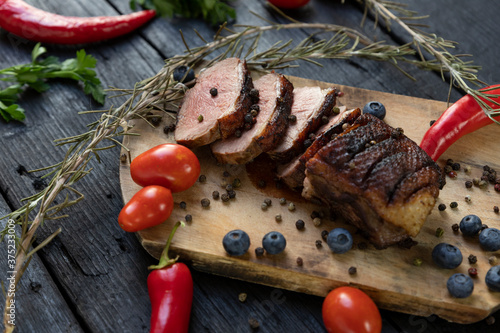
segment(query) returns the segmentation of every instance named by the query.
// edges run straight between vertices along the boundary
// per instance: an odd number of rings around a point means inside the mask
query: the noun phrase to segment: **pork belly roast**
[[[197,79],[195,86],[186,92],[177,116],[177,122],[175,132],[175,140],[179,143],[189,147],[195,147],[208,144],[220,138],[226,138],[232,136],[238,128],[242,126],[244,118],[252,103],[250,92],[253,87],[253,83],[245,62],[237,58],[228,58],[204,70]]]
[[[277,177],[291,189],[296,190],[302,190],[304,178],[305,178],[305,163],[312,157],[324,146],[337,135],[343,131],[342,128],[345,124],[352,124],[362,112],[359,108],[347,110],[345,106],[339,107],[339,113],[333,117],[331,117],[328,123],[320,127],[315,134],[315,138],[309,147],[305,151],[304,153],[296,157],[286,164],[279,165],[277,169]]]
[[[333,108],[336,103],[337,90],[334,88],[321,89],[320,87],[300,87],[294,89],[293,96],[293,102],[291,111],[291,115],[295,117],[294,121],[290,123],[279,145],[268,153],[272,158],[281,162],[289,161],[294,157],[305,150],[304,143],[309,137],[310,134],[315,132],[323,123],[324,117],[328,118],[332,113]]]
[[[444,186],[445,180],[439,167],[417,144],[405,136],[400,129],[395,129],[379,119],[368,114],[363,114],[350,126],[330,141],[306,162],[303,195],[307,199],[320,201],[329,206],[332,211],[340,215],[355,226],[378,248],[384,248],[390,245],[403,242],[417,235],[436,202],[440,189]]]
[[[263,76],[254,82],[255,89],[259,91],[258,113],[254,119],[253,126],[249,129],[241,129],[241,135],[235,136],[215,142],[211,147],[214,155],[220,163],[235,164],[244,164],[249,162],[260,154],[268,151],[276,147],[281,140],[286,130],[293,100],[293,85],[285,76],[273,72]],[[253,106],[252,109],[257,110]]]

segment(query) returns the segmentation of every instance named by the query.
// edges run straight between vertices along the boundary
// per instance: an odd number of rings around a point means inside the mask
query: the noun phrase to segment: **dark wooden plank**
[[[6,293],[14,292],[15,296],[11,311],[12,317],[12,321],[16,326],[16,331],[23,332],[83,332],[80,324],[60,292],[56,283],[52,278],[38,255],[35,255],[31,261],[31,267],[24,275],[18,286],[17,292],[13,290],[8,279],[12,277],[12,269],[10,268],[9,255],[14,248],[14,244],[7,237],[0,244],[0,266],[2,270],[0,274],[3,287]],[[10,212],[8,205],[0,195],[0,216],[4,216]],[[0,296],[1,308],[4,309],[5,299],[5,294],[1,292]],[[9,220],[5,219],[1,221],[2,230],[6,225]],[[40,315],[44,313],[44,320],[40,322]],[[50,309],[57,309],[57,311],[50,311]]]

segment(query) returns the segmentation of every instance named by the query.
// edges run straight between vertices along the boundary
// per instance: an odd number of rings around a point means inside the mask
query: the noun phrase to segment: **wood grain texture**
[[[472,167],[472,173],[459,172],[457,179],[448,179],[448,183],[441,192],[437,203],[459,202],[459,207],[440,212],[435,208],[417,237],[418,245],[408,250],[394,247],[384,250],[376,250],[371,246],[365,250],[355,249],[344,255],[333,255],[325,244],[318,250],[314,242],[321,238],[321,231],[344,225],[354,234],[355,230],[339,221],[324,221],[320,227],[314,227],[310,213],[321,208],[301,200],[295,202],[297,209],[292,213],[278,203],[279,195],[259,188],[250,179],[245,166],[218,165],[206,146],[195,150],[201,162],[202,172],[208,178],[205,183],[197,183],[190,190],[173,195],[177,205],[170,219],[162,225],[138,232],[142,244],[153,256],[158,257],[174,222],[191,213],[193,220],[185,229],[178,231],[171,246],[185,260],[191,261],[194,268],[211,273],[320,296],[325,296],[332,288],[347,284],[359,287],[372,296],[381,308],[426,316],[435,314],[447,320],[463,323],[477,322],[497,310],[500,303],[500,294],[488,291],[484,283],[484,276],[489,267],[488,258],[492,254],[480,250],[477,239],[471,240],[453,232],[451,226],[470,212],[480,215],[484,223],[491,227],[498,227],[498,215],[493,212],[492,202],[500,196],[490,187],[486,190],[465,188],[464,181],[482,172],[481,166],[487,164],[496,169],[500,166],[499,161],[493,157],[494,149],[478,151],[469,148],[478,146],[486,136],[491,139],[500,136],[494,128],[489,127],[466,137],[451,148],[443,158],[450,158]],[[342,86],[337,87],[346,94],[340,101],[348,107],[360,107],[372,100],[381,101],[389,111],[386,120],[391,126],[404,128],[406,135],[418,142],[428,127],[430,121],[447,108],[445,103]],[[447,292],[446,281],[454,272],[468,273],[467,255],[471,253],[477,254],[479,276],[476,280],[474,294],[465,300],[453,299]],[[147,149],[173,139],[164,134],[161,126],[155,130],[141,121],[133,128],[141,137],[127,137],[124,143],[130,149],[133,158]],[[465,256],[464,264],[454,270],[438,269],[431,259],[432,248],[440,242],[449,242],[459,247]],[[221,243],[223,236],[232,229],[243,229],[249,234],[252,244],[248,253],[241,257],[226,256]],[[282,254],[257,258],[253,250],[260,245],[263,235],[272,230],[282,231],[287,240],[287,250]],[[201,208],[200,201],[203,197],[210,198],[213,190],[224,191],[221,186],[223,170],[229,171],[228,183],[235,178],[241,179],[241,188],[237,189],[236,199],[227,203],[212,199],[209,209]],[[130,178],[128,165],[121,165],[120,174],[123,196],[126,203],[139,188]],[[326,88],[329,84],[321,82],[289,77],[294,86],[317,85]],[[273,205],[265,211],[259,208],[265,197],[272,197]],[[307,222],[305,230],[299,232],[294,225],[299,218]],[[358,274],[351,276],[347,273],[349,266],[357,266]],[[441,238],[434,236],[438,226],[446,231]],[[419,258],[424,262],[421,267],[413,266],[413,260]],[[304,260],[304,265],[298,268],[296,260],[300,255]],[[275,214],[282,214],[283,221],[279,223],[274,221]],[[355,235],[355,243],[365,242],[361,236]],[[188,203],[185,210],[178,207],[180,201]],[[466,204],[464,197],[471,194],[472,202]]]

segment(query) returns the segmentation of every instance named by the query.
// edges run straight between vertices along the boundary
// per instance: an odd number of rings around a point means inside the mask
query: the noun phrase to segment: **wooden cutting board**
[[[462,168],[455,179],[447,178],[447,184],[440,194],[436,206],[416,239],[419,244],[408,250],[396,246],[383,250],[376,250],[372,245],[360,250],[356,244],[367,243],[353,228],[339,220],[334,221],[324,218],[318,227],[313,224],[311,213],[324,209],[301,199],[299,195],[276,187],[268,163],[265,159],[248,166],[218,165],[206,147],[195,149],[207,182],[197,182],[191,189],[174,195],[175,207],[172,216],[164,224],[137,233],[144,248],[157,259],[176,220],[183,220],[186,214],[192,215],[192,221],[176,232],[171,248],[173,253],[179,254],[182,261],[190,262],[193,268],[219,275],[324,297],[331,289],[344,285],[356,286],[369,294],[380,308],[425,316],[435,314],[445,319],[460,323],[471,323],[481,320],[499,308],[500,294],[488,290],[483,279],[490,266],[489,257],[500,254],[482,251],[477,239],[468,239],[452,231],[451,226],[469,214],[476,214],[490,227],[500,228],[500,215],[492,210],[494,205],[500,206],[500,194],[490,185],[484,189],[477,187],[467,189],[464,184],[466,180],[481,177],[483,164],[500,171],[500,160],[496,146],[500,139],[500,130],[496,125],[491,125],[461,139],[447,151],[439,162],[442,167],[449,157],[462,164]],[[407,135],[418,143],[429,126],[429,121],[437,118],[447,107],[446,103],[343,86],[334,85],[346,94],[339,102],[348,107],[360,107],[372,100],[381,101],[387,108],[386,122],[395,127],[402,127]],[[153,128],[141,120],[135,121],[134,131],[141,136],[127,136],[124,141],[133,158],[150,148],[162,143],[174,141],[172,134],[165,135],[162,128],[173,121],[172,117],[164,116],[161,126]],[[321,239],[321,232],[340,226],[345,227],[353,231],[355,244],[354,249],[343,255],[333,254],[323,240],[321,248],[316,246],[316,241]],[[478,275],[474,280],[474,293],[466,299],[456,299],[450,296],[446,287],[447,279],[456,272],[467,273],[469,267],[477,267]],[[450,270],[438,268],[431,259],[431,251],[439,242],[448,242],[459,247],[464,257],[462,264],[456,269]],[[222,237],[232,229],[243,229],[249,234],[251,241],[249,252],[241,257],[232,257],[226,254],[222,245]],[[281,255],[257,257],[254,251],[266,233],[274,230],[279,231],[287,238],[287,248]],[[128,163],[120,166],[120,179],[124,203],[128,201],[141,188],[131,180]],[[242,184],[236,191],[236,198],[227,203],[212,199],[212,191],[224,193],[223,185],[238,177]],[[326,88],[332,84],[293,77],[288,77],[296,87],[317,85]],[[290,211],[278,202],[282,196],[296,205],[295,211]],[[265,198],[272,198],[272,206],[264,212],[260,207]],[[299,218],[306,222],[305,230],[296,230],[295,223]],[[208,197],[211,202],[209,208],[201,208],[200,200]],[[470,265],[467,258],[471,254],[477,255],[477,264]],[[439,203],[446,203],[447,209],[441,212],[436,208]],[[351,276],[347,271],[352,266],[357,267],[357,273]],[[441,237],[435,236],[438,226],[445,230]],[[257,184],[260,179],[267,181],[263,189]],[[303,266],[298,266],[296,262],[297,257],[303,258]],[[281,214],[282,222],[275,222],[275,214]],[[466,164],[472,168],[470,174],[463,171]],[[187,203],[186,210],[179,207],[181,200]],[[454,210],[448,205],[454,201],[459,204]],[[423,261],[420,266],[413,265],[416,259]],[[465,195],[470,195],[471,203],[465,201]],[[224,170],[229,172],[230,177],[223,177]]]

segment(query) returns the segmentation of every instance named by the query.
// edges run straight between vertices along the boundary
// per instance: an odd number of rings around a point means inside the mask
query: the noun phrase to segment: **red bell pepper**
[[[175,232],[182,222],[177,222],[174,227],[170,235],[166,245],[161,255],[158,265],[148,267],[153,270],[149,275],[147,280],[148,290],[152,308],[150,332],[159,333],[188,333],[190,315],[193,295],[193,280],[189,269],[184,263],[176,262],[178,258],[170,259],[168,256],[169,247]]]
[[[34,41],[47,43],[66,44],[78,44],[89,43],[108,39],[120,36],[128,33],[136,29],[157,15],[154,10],[145,10],[125,15],[111,16],[87,17],[74,17],[58,15],[41,10],[30,5],[21,0],[0,0],[0,27],[18,36]]]
[[[461,137],[479,129],[494,122],[484,111],[483,107],[469,93],[456,102],[444,112],[425,134],[419,146],[425,150],[435,162],[445,150]],[[489,99],[480,98],[481,102],[486,104],[493,109],[498,109],[500,106],[500,97],[496,96]],[[500,85],[495,85],[481,89],[481,92],[493,95],[500,95]]]

